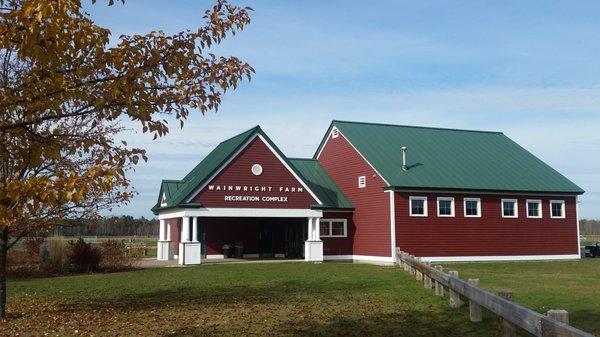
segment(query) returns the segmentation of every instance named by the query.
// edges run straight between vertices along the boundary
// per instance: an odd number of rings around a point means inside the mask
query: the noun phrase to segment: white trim
[[[501,212],[502,218],[518,218],[519,215],[518,210],[518,199],[501,199]],[[515,205],[514,211],[514,215],[510,216],[505,215],[504,212],[504,203],[506,202],[514,202],[514,207]]]
[[[414,189],[398,187],[394,189],[398,192],[409,193],[423,193],[446,194],[458,194],[481,195],[496,195],[519,196],[530,196],[539,197],[543,196],[550,197],[574,197],[578,195],[576,193],[570,194],[550,193],[541,191],[536,193],[532,192],[521,192],[523,193],[509,191],[503,192],[494,191],[476,190],[455,190],[433,189],[429,188],[425,189]]]
[[[482,216],[482,209],[481,198],[463,198],[463,213],[464,217],[469,218],[481,218]],[[477,215],[467,215],[467,209],[466,205],[467,201],[476,201],[477,203]]]
[[[159,213],[158,219],[166,219],[177,218],[187,216],[214,217],[298,217],[302,218],[307,217],[322,217],[323,210],[303,209],[285,209],[263,208],[191,208],[183,209],[178,209],[165,210]]]
[[[423,196],[409,196],[409,215],[412,217],[427,217],[428,215],[428,198]],[[413,214],[412,209],[412,201],[414,200],[423,200],[424,202],[423,209],[424,207],[424,213],[422,214]]]
[[[394,261],[392,257],[378,256],[356,255],[323,255],[323,259],[327,261],[349,261],[366,262],[379,263],[392,264]]]
[[[565,254],[563,255],[518,255],[512,256],[508,255],[502,256],[460,256],[438,257],[422,257],[422,261],[427,262],[473,262],[496,261],[525,261],[548,260],[563,260],[578,259],[580,254]]]
[[[346,137],[338,128],[338,132],[359,155],[378,175],[386,184],[387,186],[391,186],[390,185],[387,181],[375,168],[357,149]],[[326,141],[324,142],[317,155],[316,158],[318,160],[322,152],[330,138],[331,137],[326,137]]]
[[[553,219],[565,219],[566,217],[566,213],[565,200],[551,200],[549,201],[550,213],[550,217]],[[561,216],[554,216],[553,213],[552,204],[554,204],[555,203],[560,203],[561,205]]]
[[[161,201],[160,205],[161,207],[166,206],[167,206],[167,201],[166,194],[164,191],[161,197]]]
[[[207,261],[209,259],[223,259],[225,258],[223,254],[207,254],[206,257]]]
[[[366,176],[359,176],[358,179],[358,188],[365,188],[366,186]]]
[[[576,222],[577,232],[577,236],[578,240],[577,247],[581,259],[581,252],[580,254],[581,244],[580,227],[579,208],[579,201],[577,196],[575,200],[576,206],[576,216],[577,224]]]
[[[393,191],[388,191],[390,194],[390,225],[391,247],[391,256],[394,263],[396,262],[396,248],[395,250],[396,242],[396,236],[395,213],[395,192]]]
[[[437,197],[436,205],[437,209],[437,216],[440,217],[455,217],[455,198],[453,197]],[[441,201],[451,201],[451,214],[447,215],[444,215],[440,214],[440,207],[439,202]]]
[[[542,200],[536,199],[527,199],[526,202],[526,217],[529,218],[543,218],[543,211]],[[529,211],[529,204],[532,203],[537,203],[538,205],[538,216],[530,216]]]
[[[332,127],[332,129],[330,133],[331,138],[333,139],[338,138],[339,134],[339,130],[336,127]]]
[[[347,237],[347,219],[341,218],[321,218],[318,223],[318,226],[317,231],[319,234],[319,238],[322,237],[326,238]],[[342,235],[332,235],[332,223],[335,222],[343,222],[343,228],[344,234]],[[329,224],[329,234],[327,235],[321,235],[320,232],[321,222],[328,222]]]
[[[232,160],[238,157],[238,156],[257,136],[267,147],[284,166],[309,193],[315,200],[319,204],[323,204],[322,202],[316,195],[296,173],[291,168],[275,150],[271,146],[268,141],[265,140],[263,136],[257,133],[252,137],[245,142],[235,153],[228,158],[226,162],[221,165],[216,172],[215,172],[200,187],[194,190],[186,200],[186,202],[189,202],[201,191],[226,167],[227,167]]]

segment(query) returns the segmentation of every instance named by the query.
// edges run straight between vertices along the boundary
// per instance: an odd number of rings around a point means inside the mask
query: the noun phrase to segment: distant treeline
[[[600,235],[600,220],[581,219],[579,224],[580,228],[580,234],[583,235]]]
[[[56,226],[53,230],[53,235],[72,236],[158,236],[159,225],[157,219],[135,218],[131,216],[122,216],[118,217],[106,217],[97,219],[81,220],[68,222],[63,226]]]

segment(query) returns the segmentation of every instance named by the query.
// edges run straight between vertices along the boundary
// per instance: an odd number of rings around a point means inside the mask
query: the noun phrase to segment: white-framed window
[[[332,140],[333,138],[337,138],[339,136],[339,132],[337,128],[333,128],[331,132],[331,136]]]
[[[481,217],[481,199],[479,198],[464,198],[464,216],[467,217]]]
[[[364,176],[359,176],[358,179],[358,187],[361,188],[365,188],[366,186],[366,177]]]
[[[428,215],[427,204],[427,197],[414,196],[410,196],[412,197],[409,197],[409,212],[410,216],[421,216],[425,217]]]
[[[551,218],[565,218],[565,201],[563,200],[551,200],[550,203],[550,212]]]
[[[320,237],[347,237],[347,219],[320,219]]]
[[[452,197],[438,197],[437,200],[437,213],[438,217],[454,217],[455,215],[455,207],[454,198]]]
[[[505,218],[518,218],[518,203],[517,199],[502,199],[501,204],[502,217]]]
[[[540,200],[526,200],[526,206],[527,218],[542,218],[542,213],[543,215],[542,208],[542,201]]]

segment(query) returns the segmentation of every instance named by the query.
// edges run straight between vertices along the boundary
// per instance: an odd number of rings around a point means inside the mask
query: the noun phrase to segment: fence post
[[[432,280],[429,276],[425,275],[424,276],[424,287],[429,290],[432,288]],[[431,268],[431,266],[429,262],[425,263],[427,267]]]
[[[508,321],[504,319],[501,319],[501,336],[504,337],[516,337],[517,329],[517,327]],[[506,290],[499,292],[498,295],[503,298],[510,301],[513,301],[513,294],[512,290]]]
[[[469,302],[470,318],[471,322],[481,322],[482,320],[482,310],[481,306],[473,301],[474,300],[469,300]],[[479,286],[479,279],[468,279],[468,284],[472,286],[477,287]]]
[[[567,324],[569,324],[569,313],[565,310],[549,310],[547,313],[548,316],[560,322]]]
[[[416,275],[415,276],[417,281],[422,281],[423,279],[423,274],[417,269],[416,271]],[[421,263],[421,259],[419,256],[417,259],[417,263],[419,264]]]
[[[412,276],[416,276],[416,270],[413,266],[413,264],[415,257],[414,255],[410,255],[409,257],[411,265],[410,263],[410,272]]]
[[[449,287],[450,301],[449,299],[450,307],[453,308],[459,308],[461,305],[460,297],[459,294],[450,288]],[[459,274],[458,271],[449,271],[449,275],[452,277],[459,278]]]
[[[438,296],[444,296],[444,288],[442,284],[436,281],[435,282],[435,294]],[[441,272],[443,272],[443,268],[441,265],[437,265],[436,264],[435,269]]]

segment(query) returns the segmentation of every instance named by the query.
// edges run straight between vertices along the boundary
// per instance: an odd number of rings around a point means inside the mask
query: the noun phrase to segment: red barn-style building
[[[199,264],[205,259],[224,259],[223,246],[237,247],[243,258],[302,258],[308,261],[341,260],[393,263],[395,246],[429,261],[473,261],[571,259],[579,258],[579,244],[577,198],[583,190],[500,132],[475,131],[340,121],[333,121],[312,159],[287,158],[258,126],[222,142],[181,180],[162,180],[157,204],[152,209],[160,221],[158,260],[177,259],[180,264]]]

